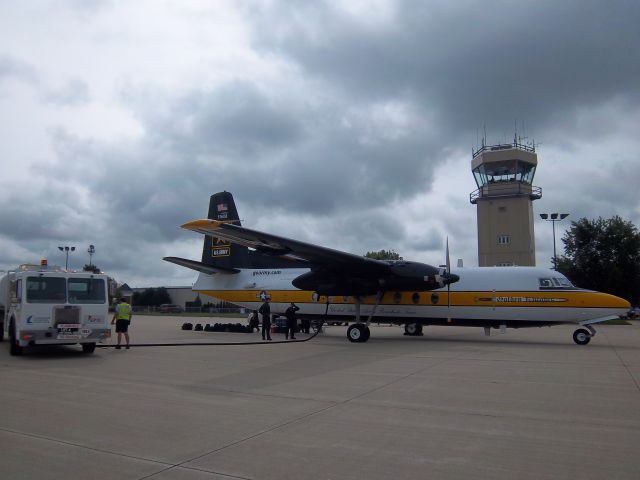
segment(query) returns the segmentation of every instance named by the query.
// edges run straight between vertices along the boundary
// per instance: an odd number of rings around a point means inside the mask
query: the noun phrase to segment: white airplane
[[[450,270],[449,266],[440,268],[421,263],[405,261],[380,261],[242,227],[232,196],[228,191],[211,195],[208,219],[196,220],[186,223],[182,227],[205,235],[202,262],[175,257],[164,257],[165,260],[200,272],[193,290],[255,311],[269,297],[272,313],[283,313],[292,301],[299,306],[298,316],[312,320],[354,322],[346,331],[350,342],[366,342],[370,337],[370,321],[404,325],[406,335],[421,335],[424,325],[482,326],[488,336],[491,328],[500,329],[550,326],[560,324],[576,324],[580,326],[572,336],[576,344],[586,345],[596,333],[593,324],[618,318],[630,309],[629,302],[614,295],[577,288],[564,275],[549,269],[530,267],[479,267]]]

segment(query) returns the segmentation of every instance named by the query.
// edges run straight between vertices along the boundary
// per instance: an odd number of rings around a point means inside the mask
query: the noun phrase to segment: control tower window
[[[518,162],[517,168],[516,179],[518,181],[530,184],[532,183],[536,168],[535,165],[530,164],[521,162]]]
[[[487,164],[482,164],[473,170],[475,180],[478,187],[498,182],[509,182],[516,181],[531,184],[535,174],[535,165],[515,160],[507,160],[509,161],[495,162]]]
[[[510,235],[499,235],[498,238],[498,244],[503,245],[510,244],[511,242],[511,240]]]

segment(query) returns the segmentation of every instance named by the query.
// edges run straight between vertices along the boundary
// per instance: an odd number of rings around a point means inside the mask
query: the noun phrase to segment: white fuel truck
[[[55,344],[81,344],[84,353],[93,353],[97,344],[111,337],[108,307],[108,281],[106,275],[89,272],[70,272],[56,266],[48,266],[44,260],[40,265],[22,265],[16,269],[8,272],[0,281],[0,341],[6,336],[9,342],[11,355],[21,355],[25,346]]]

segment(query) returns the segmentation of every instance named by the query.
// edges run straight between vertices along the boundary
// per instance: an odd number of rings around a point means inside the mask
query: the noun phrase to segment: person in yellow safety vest
[[[132,315],[132,309],[131,305],[127,303],[126,298],[120,298],[120,303],[115,306],[115,313],[111,323],[116,325],[116,332],[118,335],[116,349],[121,349],[121,337],[123,333],[126,341],[126,349],[129,349],[129,342],[130,340],[128,330]]]

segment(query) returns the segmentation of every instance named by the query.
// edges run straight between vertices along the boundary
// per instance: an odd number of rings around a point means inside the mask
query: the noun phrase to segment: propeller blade
[[[446,242],[446,273],[449,274],[450,274],[450,267],[451,269],[450,261],[450,257],[449,246],[448,237],[447,235]]]

